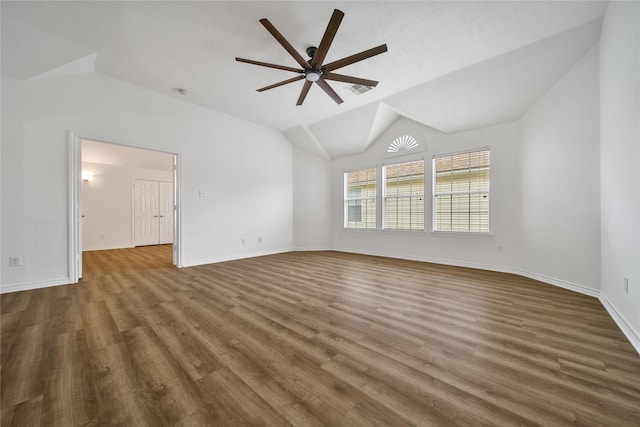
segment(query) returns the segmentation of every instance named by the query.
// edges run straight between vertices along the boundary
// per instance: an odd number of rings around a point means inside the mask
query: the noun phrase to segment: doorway
[[[162,244],[172,244],[172,264],[181,267],[180,233],[179,154],[145,149],[76,136],[69,133],[71,165],[70,181],[69,274],[71,283],[77,283],[82,276],[82,251],[127,248],[143,245]],[[141,208],[135,202],[142,200],[135,195],[141,184],[145,184],[145,192],[148,202]],[[143,210],[152,212],[152,218],[141,218],[135,213]],[[136,219],[146,227],[143,231],[137,232]],[[156,191],[152,197],[149,193],[151,186]]]

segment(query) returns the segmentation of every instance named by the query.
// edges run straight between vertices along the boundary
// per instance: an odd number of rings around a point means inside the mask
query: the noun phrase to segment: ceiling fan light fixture
[[[319,80],[321,75],[321,72],[317,71],[314,71],[310,70],[305,73],[305,78],[306,80],[311,82],[315,82]]]

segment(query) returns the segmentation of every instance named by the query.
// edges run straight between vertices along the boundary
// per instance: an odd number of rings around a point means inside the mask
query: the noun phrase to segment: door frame
[[[173,264],[179,268],[183,267],[182,258],[183,253],[182,246],[181,184],[182,180],[181,165],[181,153],[163,151],[110,142],[96,138],[79,136],[69,129],[68,134],[69,155],[68,208],[68,237],[69,279],[70,283],[77,283],[82,276],[82,153],[81,140],[85,139],[105,143],[146,150],[163,152],[173,155],[174,160],[173,171],[174,202],[173,206],[174,212],[173,226],[174,232],[173,255]]]
[[[73,132],[68,131],[69,149],[69,177],[68,234],[68,239],[69,279],[70,283],[77,283],[82,276],[82,168],[82,161],[81,144]]]

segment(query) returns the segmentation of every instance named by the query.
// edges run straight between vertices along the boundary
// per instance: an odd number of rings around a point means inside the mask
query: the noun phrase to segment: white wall
[[[184,265],[189,265],[291,250],[292,243],[292,147],[280,132],[152,92],[97,73],[20,82],[4,77],[2,81],[2,279],[2,291],[66,283],[68,278],[68,191],[69,171],[67,129],[82,137],[163,151],[179,153],[181,158],[182,260]],[[23,266],[8,268],[9,255],[22,256]],[[207,192],[208,198],[199,198],[199,190]]]
[[[332,176],[332,223],[334,248],[340,250],[514,272],[560,286],[597,296],[600,288],[599,106],[599,52],[594,48],[576,64],[517,122],[454,134],[444,134],[406,119],[399,120],[363,154],[334,160]],[[383,162],[383,151],[394,136],[404,133],[421,135],[427,143],[426,151],[419,156],[425,158],[427,180],[431,175],[431,158],[435,155],[491,146],[491,237],[459,236],[435,233],[397,232],[382,230],[344,230],[343,225],[343,172],[375,166]],[[428,192],[425,219],[427,230],[431,228],[430,186],[427,182]]]
[[[332,205],[331,210],[333,247],[338,250],[482,268],[511,271],[519,262],[519,238],[518,221],[520,214],[518,163],[518,147],[519,129],[516,122],[451,135],[447,135],[407,119],[399,119],[363,154],[334,160],[332,170]],[[372,167],[385,163],[407,161],[416,158],[425,158],[426,183],[425,232],[378,230],[351,230],[343,228],[343,174],[348,171]],[[431,173],[431,158],[436,155],[487,147],[491,147],[491,197],[490,206],[491,236],[477,237],[431,232],[432,214],[430,177]],[[404,158],[384,159],[385,149],[394,138],[403,134],[411,134],[421,142],[426,142],[426,151]]]
[[[521,119],[522,129],[520,156],[521,190],[521,238],[522,268],[528,275],[595,295],[600,287],[599,144],[599,100],[598,51],[596,46],[568,71]]]
[[[640,353],[640,47],[640,2],[610,2],[604,20],[600,44],[600,88],[601,110],[600,132],[601,204],[601,268],[602,300]],[[629,279],[629,292],[624,292],[624,277]]]
[[[140,179],[169,182],[173,181],[173,170],[158,170],[138,168],[120,165],[111,165],[99,163],[83,162],[83,170],[90,170],[94,175],[92,179],[82,185],[82,251],[132,247],[132,185],[134,179]]]
[[[293,146],[293,249],[298,250],[327,250],[331,248],[331,225],[330,216],[331,194],[330,184],[331,180],[331,163],[324,159],[303,149]]]

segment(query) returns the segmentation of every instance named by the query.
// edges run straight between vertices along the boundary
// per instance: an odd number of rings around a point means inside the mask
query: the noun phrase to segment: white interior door
[[[173,196],[174,190],[173,183],[136,179],[134,182],[134,246],[152,245],[159,244],[169,244],[173,243],[174,237],[174,221]]]
[[[173,191],[174,193],[173,183],[167,182],[159,182],[158,184],[159,192],[158,198],[159,200],[159,244],[169,244],[173,243],[174,233],[173,227],[174,223],[173,218]]]
[[[154,181],[140,180],[135,179],[134,182],[134,246],[152,245],[159,243],[159,202],[158,197],[159,195],[158,182]]]

